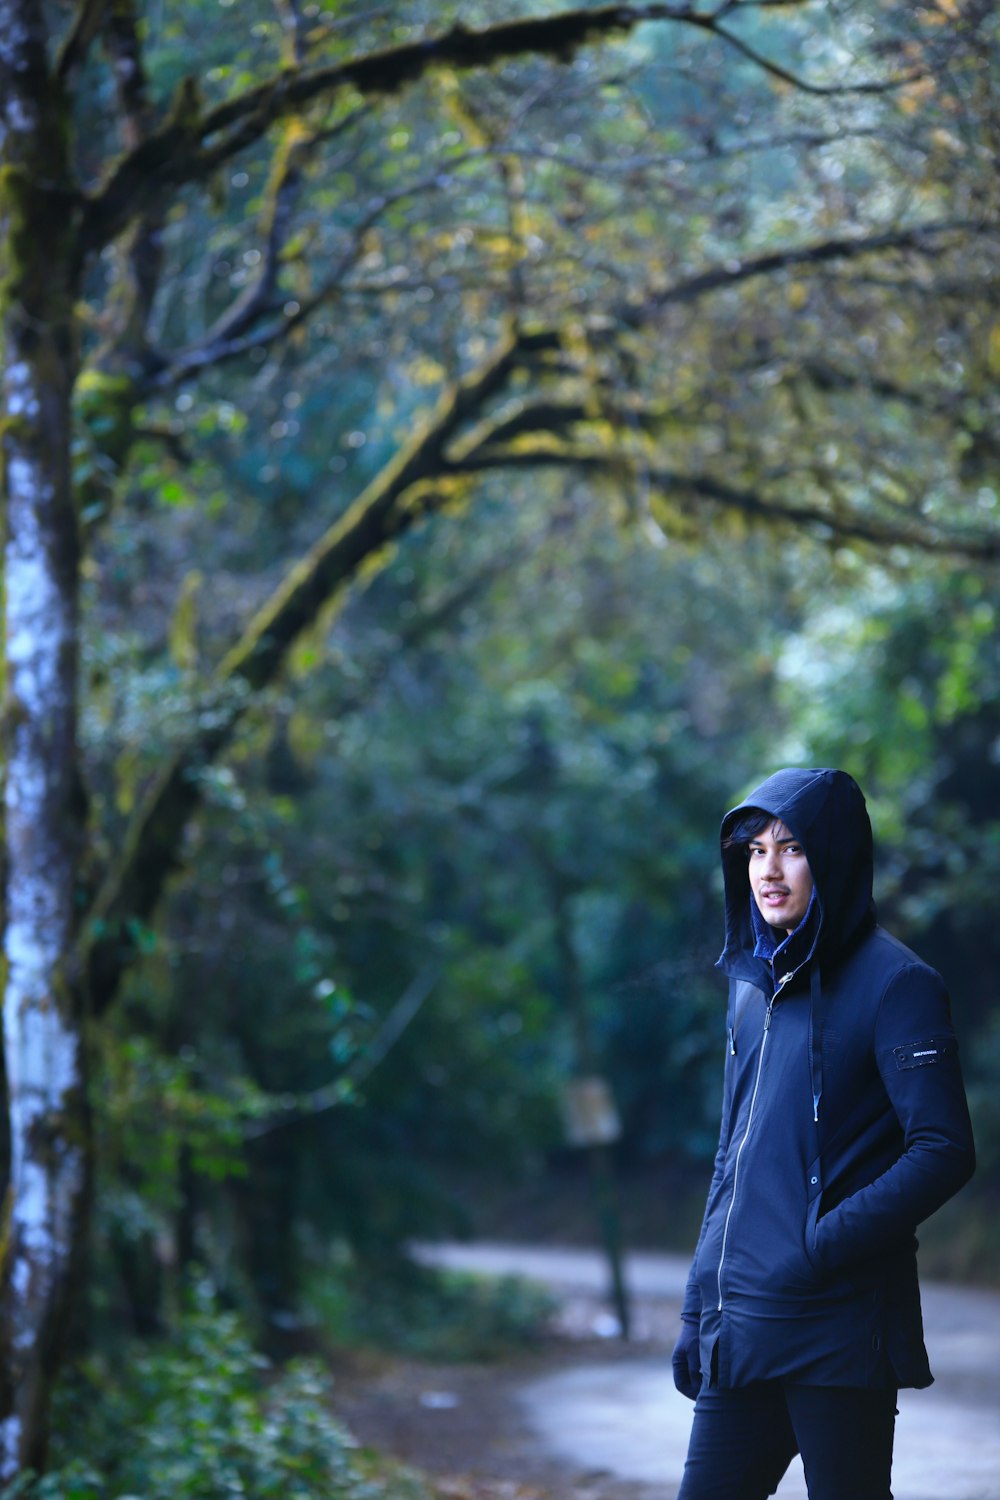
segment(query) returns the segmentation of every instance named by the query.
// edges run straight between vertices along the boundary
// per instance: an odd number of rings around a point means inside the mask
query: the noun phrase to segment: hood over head
[[[759,982],[761,966],[776,948],[787,946],[788,965],[795,968],[813,959],[824,965],[835,962],[839,954],[874,924],[872,832],[864,798],[854,779],[841,770],[789,768],[774,773],[724,816],[721,831],[723,845],[741,816],[757,808],[784,822],[805,850],[814,884],[813,900],[804,921],[789,939],[766,925],[757,910],[750,889],[745,846],[722,847],[726,919],[726,944],[717,966],[730,974]]]

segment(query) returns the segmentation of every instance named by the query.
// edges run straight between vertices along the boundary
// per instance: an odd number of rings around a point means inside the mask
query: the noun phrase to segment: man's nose
[[[774,878],[781,875],[781,866],[777,849],[765,849],[763,875],[768,878]]]

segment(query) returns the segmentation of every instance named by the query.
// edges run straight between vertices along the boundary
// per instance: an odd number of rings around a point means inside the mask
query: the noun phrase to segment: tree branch
[[[588,398],[572,399],[557,397],[517,401],[511,410],[506,408],[495,419],[483,421],[449,450],[446,472],[463,472],[469,459],[481,453],[493,454],[507,450],[504,445],[542,433],[554,437],[567,434],[578,425],[597,422],[616,425],[636,431],[653,431],[675,413],[670,409],[637,402],[603,399],[603,392]],[[578,369],[572,372],[578,379],[583,372]]]
[[[444,177],[440,172],[375,199],[352,229],[350,243],[326,279],[311,296],[301,301],[295,312],[283,313],[261,327],[261,320],[278,311],[269,299],[275,280],[262,275],[249,291],[211,327],[199,341],[170,355],[164,355],[161,365],[149,374],[143,386],[144,393],[174,386],[207,368],[211,368],[247,353],[252,348],[268,347],[289,337],[340,292],[345,278],[361,252],[366,235],[389,210],[408,199],[441,189]],[[484,154],[473,150],[449,165],[450,170]],[[345,128],[367,111],[357,110],[344,124]]]
[[[509,333],[485,364],[445,391],[427,424],[292,570],[222,662],[214,678],[208,702],[240,684],[242,692],[166,765],[148,790],[124,842],[121,856],[103,884],[85,924],[81,960],[94,1002],[107,1003],[132,952],[131,921],[148,919],[177,860],[184,826],[201,797],[197,770],[222,752],[252,697],[275,679],[297,637],[420,516],[443,507],[462,483],[483,470],[550,466],[608,473],[634,472],[647,487],[673,497],[684,496],[761,521],[786,523],[877,546],[904,545],[989,563],[1000,557],[1000,538],[985,533],[952,533],[914,520],[886,522],[874,516],[804,506],[729,485],[708,475],[683,473],[651,465],[633,451],[524,440],[556,422],[565,430],[578,422],[608,417],[599,407],[568,399],[533,400],[460,438],[517,369],[559,370],[560,337],[553,329],[541,327]],[[723,284],[787,266],[888,247],[923,246],[928,235],[955,227],[946,225],[806,248],[683,280],[657,298],[654,306],[690,299]],[[598,342],[614,334],[614,323],[596,321],[590,337]]]
[[[275,6],[282,29],[283,37],[282,51],[286,65],[301,68],[306,62],[307,39],[305,21],[300,9],[299,0],[275,0]]]
[[[61,85],[67,83],[74,72],[85,62],[91,46],[103,23],[109,0],[80,0],[65,38],[59,50],[54,69],[54,76]]]
[[[147,213],[137,217],[126,254],[127,273],[122,286],[120,326],[96,359],[98,366],[107,362],[111,351],[123,351],[129,364],[144,364],[150,320],[162,270],[164,205],[151,204]],[[121,133],[127,150],[140,150],[153,131],[154,121],[135,10],[129,0],[116,0],[102,15],[102,36],[115,78]]]
[[[874,372],[866,374],[850,370],[821,355],[817,355],[789,368],[785,378],[790,381],[804,379],[820,392],[849,391],[861,391],[927,411],[946,415],[958,423],[961,417],[960,404],[953,392],[934,391],[904,385]]]
[[[274,680],[296,640],[343,592],[350,582],[426,511],[445,502],[459,480],[445,478],[432,494],[428,482],[447,470],[446,449],[452,438],[498,394],[526,354],[537,352],[547,335],[527,334],[509,331],[486,362],[444,392],[427,423],[287,576],[218,667],[206,698],[210,711],[197,735],[165,764],[147,790],[124,839],[119,859],[106,877],[82,925],[76,968],[95,1008],[108,1004],[135,945],[134,923],[148,919],[179,860],[184,827],[202,795],[198,771],[217,757],[227,744],[254,694]]]
[[[383,1020],[372,1040],[357,1052],[342,1074],[331,1082],[295,1098],[293,1103],[282,1107],[280,1112],[249,1123],[244,1130],[244,1139],[256,1139],[286,1125],[298,1122],[344,1104],[377,1068],[402,1036],[434,989],[441,972],[438,965],[429,965],[414,978]]]
[[[760,277],[800,267],[818,266],[894,249],[914,251],[926,255],[941,253],[936,242],[953,233],[995,233],[1000,226],[965,220],[931,222],[869,236],[835,238],[764,255],[730,260],[687,278],[682,278],[637,302],[623,300],[601,326],[602,338],[618,323],[634,328],[640,326],[663,307],[691,302],[704,295]],[[201,371],[245,354],[251,348],[275,344],[302,327],[315,312],[344,290],[344,279],[364,234],[393,206],[410,197],[439,188],[443,184],[440,172],[374,202],[353,232],[351,249],[346,250],[329,278],[291,314],[283,315],[265,327],[253,326],[250,316],[237,317],[234,307],[196,345],[167,357],[149,374],[143,388],[146,392],[173,386]],[[247,304],[260,317],[272,310],[264,297],[255,295]],[[482,157],[489,153],[479,149],[462,156],[461,162]],[[401,284],[394,282],[384,289],[398,293]]]
[[[625,303],[618,310],[619,320],[632,327],[647,321],[651,313],[664,307],[694,301],[707,293],[763,276],[799,267],[819,266],[839,261],[853,259],[887,250],[911,250],[927,256],[943,253],[938,243],[952,233],[996,233],[1000,226],[971,220],[940,220],[865,236],[834,238],[784,250],[724,262],[692,276],[680,279],[636,303]]]
[[[725,43],[747,51],[746,45],[694,5],[647,4],[604,5],[593,9],[570,9],[549,16],[507,21],[476,30],[457,25],[441,35],[378,50],[324,67],[290,67],[212,108],[203,111],[190,79],[182,90],[168,119],[156,134],[115,163],[103,186],[87,203],[81,239],[83,254],[93,254],[116,237],[129,221],[178,187],[204,178],[220,164],[260,138],[273,124],[315,102],[349,89],[366,96],[397,93],[435,68],[445,66],[471,70],[523,55],[548,56],[565,62],[587,44],[654,22],[679,24],[718,34]],[[750,53],[755,63],[795,87],[811,93],[844,94],[887,89],[902,80],[823,86],[798,78],[762,56]]]
[[[263,246],[261,268],[256,278],[208,330],[199,345],[200,349],[224,348],[249,330],[260,316],[270,310],[270,300],[277,284],[281,255],[287,240],[293,211],[301,180],[302,163],[313,142],[294,121],[287,124],[273,161],[270,178],[265,191],[262,216]],[[198,368],[212,361],[202,361]]]
[[[653,490],[673,499],[686,495],[766,524],[783,523],[812,530],[820,529],[839,539],[886,547],[907,547],[972,562],[992,564],[1000,560],[1000,537],[999,533],[948,530],[913,520],[885,522],[856,510],[828,510],[767,497],[757,491],[741,489],[706,474],[694,474],[646,464],[633,452],[622,450],[603,451],[567,445],[534,444],[519,450],[482,449],[453,465],[452,473],[473,474],[491,470],[544,467],[569,468],[612,475],[632,472]]]
[[[691,21],[719,38],[776,80],[798,91],[816,97],[826,97],[859,94],[885,94],[928,75],[926,69],[916,69],[881,80],[870,79],[851,84],[818,85],[789,70],[758,52],[736,34],[719,24],[719,18],[732,8],[725,5],[721,11],[701,17],[699,21]]]

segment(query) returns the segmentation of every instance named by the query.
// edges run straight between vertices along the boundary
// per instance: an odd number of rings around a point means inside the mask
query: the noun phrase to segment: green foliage
[[[720,1002],[711,964],[721,932],[715,829],[726,802],[779,760],[835,761],[855,770],[873,798],[887,914],[953,981],[987,1172],[996,1177],[994,892],[1000,872],[995,578],[998,330],[995,306],[997,31],[989,6],[732,4],[691,9],[665,7],[657,24],[490,61],[488,40],[467,63],[423,68],[446,31],[575,9],[520,0],[328,0],[276,10],[271,0],[177,0],[169,5],[87,6],[64,72],[66,158],[8,181],[18,290],[50,272],[39,246],[77,244],[56,393],[76,380],[73,451],[54,457],[78,488],[83,586],[79,790],[87,799],[90,837],[78,884],[82,930],[108,962],[87,994],[98,1161],[90,1331],[96,1348],[117,1340],[120,1323],[161,1330],[199,1264],[261,1324],[295,1308],[312,1267],[346,1242],[359,1272],[315,1294],[344,1335],[489,1348],[534,1322],[533,1293],[480,1291],[417,1277],[381,1301],[407,1238],[454,1232],[469,1216],[449,1177],[538,1172],[560,1145],[555,1104],[567,1077],[596,1069],[610,1077],[623,1121],[622,1163],[705,1164],[717,1115]],[[135,1356],[133,1390],[92,1366],[80,1422],[88,1452],[37,1483],[35,1496],[354,1492],[355,1471],[321,1421],[311,1374],[277,1381],[263,1408],[254,1358],[231,1324],[192,1321],[174,1345]],[[299,592],[316,543],[398,459],[457,379],[477,370],[513,326],[531,331],[504,381],[469,406],[388,516],[365,522],[323,584]],[[376,92],[337,87],[284,114],[297,72],[328,79],[368,52],[416,43],[401,87],[380,62]],[[262,694],[219,670],[254,619],[290,643]],[[908,545],[946,536],[984,560],[978,569],[914,568]],[[120,892],[122,920],[86,913],[93,890]],[[120,201],[105,245],[94,215],[109,193]],[[18,382],[9,380],[12,433],[29,422]],[[179,756],[185,795],[154,802]],[[223,104],[231,114],[193,145],[199,117]],[[52,54],[71,12],[46,6]],[[148,797],[169,816],[137,825]],[[117,171],[137,145],[143,168]]]
[[[181,1156],[186,1153],[194,1170],[214,1182],[246,1170],[241,1148],[247,1122],[266,1117],[275,1105],[244,1079],[228,1080],[226,1092],[215,1092],[203,1077],[195,1054],[188,1048],[177,1058],[166,1057],[141,1037],[132,1036],[108,1051],[108,1066],[101,1076],[105,1090],[102,1119],[107,1131],[107,1165],[127,1163],[137,1175],[138,1190],[152,1204],[173,1192]]]
[[[548,1291],[523,1278],[512,1276],[493,1278],[464,1273],[435,1271],[409,1261],[400,1261],[391,1275],[374,1278],[361,1265],[327,1264],[313,1273],[305,1294],[305,1303],[316,1318],[323,1336],[335,1346],[372,1346],[425,1359],[453,1362],[492,1360],[517,1352],[539,1340],[555,1308]]]
[[[203,1309],[188,1314],[170,1341],[151,1348],[135,1347],[113,1368],[94,1358],[64,1382],[55,1410],[51,1469],[40,1480],[26,1477],[1,1491],[3,1500],[153,1500],[216,1500],[223,1495],[239,1495],[251,1500],[330,1500],[421,1500],[425,1492],[413,1476],[377,1470],[330,1413],[330,1381],[315,1364],[300,1360],[275,1374],[252,1349],[234,1316]]]
[[[994,753],[997,679],[991,582],[849,540],[944,526],[973,538],[996,519],[996,345],[988,241],[968,230],[846,260],[811,248],[893,234],[914,221],[982,222],[996,196],[986,142],[997,118],[987,24],[937,25],[944,11],[893,5],[728,7],[726,23],[751,50],[821,85],[882,78],[904,59],[920,86],[826,97],[789,88],[704,26],[668,20],[553,59],[530,55],[475,69],[442,68],[365,101],[346,89],[254,134],[212,176],[169,195],[153,259],[121,240],[93,267],[83,294],[76,475],[86,507],[82,743],[91,817],[90,874],[111,867],[161,769],[189,743],[200,806],[182,845],[150,855],[172,874],[161,910],[125,927],[137,964],[93,1047],[100,1164],[96,1218],[103,1317],[172,1297],[195,1261],[208,1262],[231,1297],[273,1313],[295,1305],[307,1267],[334,1242],[381,1270],[412,1235],[454,1233],[469,1216],[449,1176],[534,1173],[561,1146],[556,1103],[565,1078],[591,1064],[609,1075],[624,1124],[620,1160],[702,1166],[713,1150],[719,1069],[717,817],[727,802],[778,760],[845,763],[873,796],[887,913],[960,975],[964,1015],[978,1027],[990,1006],[984,895],[998,874],[996,811],[951,793]],[[452,466],[486,429],[507,430],[446,512],[375,551],[310,608],[281,680],[256,700],[212,670],[317,539],[398,454],[450,381],[481,361],[512,314],[559,337],[471,415],[442,458]],[[197,75],[206,109],[289,69],[291,34],[264,0],[184,1],[142,16],[143,57],[154,118]],[[372,8],[346,0],[301,11],[303,57],[318,70],[390,46],[538,12],[538,6],[418,0]],[[121,150],[105,59],[95,46],[74,99],[95,184]],[[425,972],[435,983],[397,1034],[399,1001]],[[800,506],[827,519],[817,548],[795,531]],[[580,456],[580,465],[524,467],[537,449]],[[131,293],[143,265],[159,282],[148,308]],[[244,728],[221,765],[216,748],[238,713]],[[253,314],[231,343],[213,336],[248,307]]]

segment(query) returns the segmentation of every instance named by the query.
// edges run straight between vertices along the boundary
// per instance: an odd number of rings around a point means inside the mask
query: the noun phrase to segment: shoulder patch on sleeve
[[[956,1046],[954,1039],[937,1037],[926,1040],[913,1042],[898,1046],[893,1049],[898,1069],[905,1070],[931,1065],[954,1053]]]

